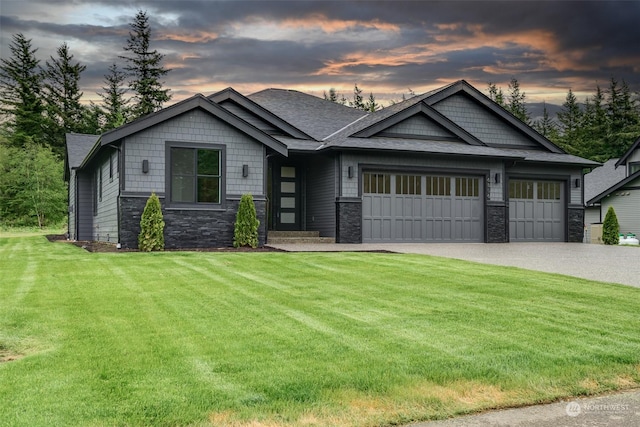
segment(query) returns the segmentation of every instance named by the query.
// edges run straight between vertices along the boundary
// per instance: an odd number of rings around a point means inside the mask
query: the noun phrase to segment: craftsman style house
[[[582,241],[584,216],[581,169],[598,164],[569,155],[486,97],[463,80],[372,113],[364,112],[296,91],[269,88],[246,97],[229,88],[208,97],[200,94],[101,135],[67,135],[67,178],[69,182],[69,235],[71,239],[117,242],[126,248],[136,248],[141,213],[151,192],[158,194],[164,210],[166,247],[174,248],[231,246],[238,202],[243,193],[252,193],[260,221],[259,242],[264,245],[271,230],[311,230],[340,242],[455,242]]]

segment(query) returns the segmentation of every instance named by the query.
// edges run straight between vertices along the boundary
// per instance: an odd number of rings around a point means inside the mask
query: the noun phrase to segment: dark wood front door
[[[275,167],[275,189],[276,201],[275,205],[276,225],[277,230],[291,231],[300,230],[301,222],[301,204],[300,200],[301,188],[300,168],[290,165],[280,165]]]

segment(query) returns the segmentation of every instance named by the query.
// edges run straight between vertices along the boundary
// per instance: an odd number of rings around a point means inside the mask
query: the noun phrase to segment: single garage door
[[[484,241],[483,203],[483,181],[480,177],[423,175],[365,172],[363,176],[363,242],[435,242],[439,241],[480,242]]]
[[[528,180],[509,180],[509,223],[510,241],[565,241],[564,188],[563,182]]]

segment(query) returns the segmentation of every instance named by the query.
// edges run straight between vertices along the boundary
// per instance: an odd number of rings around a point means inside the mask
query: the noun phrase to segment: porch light
[[[580,178],[576,178],[575,181],[575,188],[580,188],[580,184],[581,186],[580,181],[581,181]]]
[[[496,173],[494,178],[494,182],[497,184],[499,184],[501,181],[501,175],[500,173]]]
[[[353,178],[353,168],[352,166],[348,166],[348,178]]]
[[[142,172],[146,174],[147,173],[149,172],[149,161],[145,159],[145,160],[142,161]]]
[[[249,172],[249,168],[247,164],[243,164],[242,167],[242,176],[246,178],[247,177],[248,177]]]

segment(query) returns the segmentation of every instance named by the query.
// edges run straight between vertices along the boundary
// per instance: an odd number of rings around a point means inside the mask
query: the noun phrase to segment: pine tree
[[[324,95],[324,99],[333,102],[338,102],[338,96],[335,89],[333,87],[329,89],[329,93],[327,94],[325,91]]]
[[[250,194],[243,194],[240,201],[234,227],[234,236],[233,247],[243,247],[248,246],[254,248],[258,247],[258,230],[260,222],[257,218],[255,206],[252,195]]]
[[[104,76],[104,81],[106,86],[102,87],[103,92],[97,94],[102,98],[104,107],[105,122],[102,130],[107,131],[113,129],[127,122],[127,118],[129,113],[128,104],[129,100],[125,99],[125,95],[127,91],[124,85],[126,78],[126,73],[120,71],[115,63],[109,67],[109,73]]]
[[[571,89],[569,89],[561,110],[558,114],[558,119],[560,123],[560,127],[561,135],[559,140],[561,147],[571,154],[577,154],[580,150],[581,140],[580,138],[581,130],[580,126],[582,118],[582,111],[581,111],[576,98]]]
[[[363,103],[362,91],[359,87],[358,89],[357,82],[354,86],[353,96],[353,100],[354,101],[350,102],[350,106],[356,109],[363,110],[367,109],[366,108],[364,102]]]
[[[370,93],[368,100],[365,104],[364,107],[365,110],[370,112],[374,112],[381,108],[381,105],[377,103],[373,94],[374,93]]]
[[[559,134],[557,125],[550,117],[545,102],[543,105],[543,114],[542,118],[537,120],[533,123],[532,127],[542,135],[553,142],[558,141]]]
[[[148,199],[142,214],[140,223],[141,229],[138,239],[138,248],[142,251],[147,251],[164,250],[164,228],[165,224],[159,199],[154,192]]]
[[[607,109],[609,120],[609,130],[605,140],[605,154],[610,158],[619,157],[625,153],[629,147],[637,137],[640,132],[640,119],[637,108],[636,100],[632,98],[629,87],[624,80],[620,88],[617,80],[612,78],[610,84],[607,101]]]
[[[619,225],[616,214],[614,208],[610,206],[605,216],[603,224],[603,234],[602,238],[605,245],[615,245],[619,243]]]
[[[45,70],[44,97],[49,118],[50,128],[48,134],[48,138],[50,145],[58,155],[62,156],[64,152],[65,136],[66,132],[84,132],[86,127],[84,122],[86,117],[86,110],[79,101],[83,95],[79,85],[81,74],[87,67],[77,62],[73,63],[73,57],[67,44],[63,43],[57,50],[57,58],[51,57],[51,62],[47,61]]]
[[[530,124],[530,116],[526,108],[526,96],[525,92],[521,91],[519,83],[516,78],[512,78],[508,86],[509,92],[506,106],[505,108],[524,123]]]
[[[45,133],[44,112],[44,107],[41,96],[43,80],[43,76],[39,66],[39,61],[35,56],[37,49],[32,48],[30,39],[26,39],[23,34],[19,33],[14,36],[9,48],[11,55],[8,59],[2,58],[0,68],[0,114],[8,131],[12,133],[11,143],[19,146],[24,145],[27,136],[38,144],[42,144]]]
[[[124,51],[130,52],[130,56],[120,56],[128,63],[124,68],[128,73],[130,80],[129,87],[135,93],[133,111],[134,118],[141,117],[161,109],[163,104],[171,99],[168,89],[163,89],[163,83],[159,80],[170,71],[161,65],[164,55],[155,50],[150,50],[151,32],[148,16],[146,12],[139,10],[130,26],[131,30]]]
[[[494,83],[489,82],[488,87],[489,98],[500,106],[505,107],[504,96],[502,89],[497,87]]]

